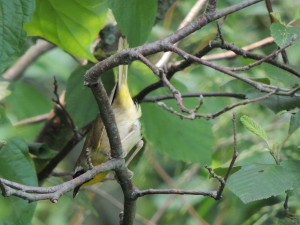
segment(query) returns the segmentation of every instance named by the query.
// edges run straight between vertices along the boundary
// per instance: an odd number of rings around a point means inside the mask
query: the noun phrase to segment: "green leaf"
[[[145,42],[154,24],[157,8],[157,0],[149,0],[145,1],[137,0],[129,0],[125,1],[115,0],[109,0],[109,7],[111,8],[118,25],[121,31],[126,37],[128,41],[130,47],[134,47],[139,45]]]
[[[271,30],[271,35],[274,39],[277,45],[282,48],[283,47],[288,43],[291,41],[293,35],[295,34],[297,35],[297,39],[295,43],[300,43],[300,27],[289,27],[279,23],[273,23],[270,28]]]
[[[283,193],[288,190],[292,190],[299,186],[299,181],[300,176],[299,172],[300,168],[300,162],[288,160],[279,165],[274,165],[254,164],[245,166],[240,170],[228,178],[227,187],[245,203],[268,198],[272,196],[276,196]]]
[[[35,0],[9,0],[11,1],[4,0],[0,0],[1,13],[0,14],[0,50],[1,48],[0,57],[1,62],[0,67],[0,73],[2,73],[15,59],[21,52],[26,40],[26,34],[23,28],[23,24],[27,21],[29,21],[34,11],[35,5]]]
[[[212,154],[213,135],[212,134],[211,125],[208,121],[200,119],[192,120],[183,120],[167,111],[154,104],[142,104],[142,122],[144,130],[144,135],[149,144],[153,145],[154,149],[166,154],[174,159],[189,162],[196,162],[204,164],[209,164],[211,160]],[[175,108],[175,103],[168,102],[167,105]]]
[[[94,39],[96,38],[99,31],[104,25],[107,9],[106,0],[86,0],[78,1],[68,0],[64,1],[48,0],[37,0],[37,9],[33,17],[32,21],[24,26],[30,36],[39,36],[44,38],[57,45],[74,56],[81,58],[85,58],[96,63],[96,60],[89,50]]]
[[[292,21],[295,21],[300,20],[300,8],[298,5],[297,10],[294,17]]]
[[[300,111],[299,109],[296,113],[291,115],[289,129],[288,133],[291,135],[293,133],[299,128],[300,124]]]
[[[270,109],[275,113],[285,110],[289,111],[295,108],[299,108],[300,106],[300,97],[298,96],[280,96],[274,95],[262,100],[261,100],[258,102],[259,104],[269,108]],[[265,95],[260,92],[256,90],[250,90],[246,95],[247,99],[251,99],[259,97]]]
[[[283,24],[280,13],[278,12],[272,12],[271,15],[275,21],[276,22],[281,23],[279,24]]]
[[[296,85],[300,83],[300,79],[287,71],[281,69],[272,65],[268,64],[264,64],[260,67],[262,68],[265,75],[267,77],[270,79],[271,83],[277,86],[283,85],[286,86],[291,87],[291,88],[296,86]]]
[[[28,152],[28,148],[25,142],[20,139],[15,138],[10,140],[7,144],[0,149],[0,176],[3,178],[24,184],[34,186],[38,186],[37,179],[35,169],[31,158]],[[36,205],[36,203],[28,203],[28,201],[12,196],[5,198],[1,196],[0,199],[0,224],[11,225],[19,225],[30,224]]]
[[[20,120],[46,113],[47,113],[51,110],[53,106],[53,102],[52,102],[50,97],[46,96],[44,89],[39,89],[32,84],[26,83],[25,79],[16,82],[11,85],[12,92],[10,96],[8,96],[5,100],[9,106],[7,110],[8,112],[13,113],[16,118]]]
[[[298,107],[299,109],[300,105],[300,97],[296,96],[290,97],[292,96],[275,96],[273,95],[266,99],[259,101],[260,104],[269,108],[276,113],[277,113],[284,110],[291,110]],[[254,96],[258,97],[258,95],[257,94],[253,95],[254,94],[250,94],[246,96],[250,98],[249,99],[253,98]]]
[[[259,137],[263,139],[268,145],[268,138],[266,133],[262,127],[251,118],[245,115],[243,115],[240,119],[240,120],[245,127],[250,131],[255,134]]]
[[[91,64],[83,67],[78,67],[70,76],[67,83],[65,98],[67,111],[71,114],[72,118],[79,129],[83,127],[93,120],[94,120],[96,116],[99,111],[97,104],[93,95],[90,88],[83,86],[85,72],[93,65]],[[101,77],[104,84],[109,93],[113,86],[114,82],[114,77],[112,71],[103,74]]]
[[[11,123],[6,114],[6,112],[5,108],[1,105],[0,106],[0,137],[1,137],[0,141],[1,141],[1,139],[5,140],[10,138],[14,136],[15,136],[16,131],[15,127],[13,127]]]

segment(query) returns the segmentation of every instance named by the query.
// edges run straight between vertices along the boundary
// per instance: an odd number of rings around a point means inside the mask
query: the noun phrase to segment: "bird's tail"
[[[126,87],[127,85],[127,81],[128,69],[128,65],[121,65],[119,66],[118,75],[118,84],[119,88],[123,88],[125,84]],[[128,48],[128,44],[126,39],[122,37],[120,37],[119,42],[118,51],[120,51]]]

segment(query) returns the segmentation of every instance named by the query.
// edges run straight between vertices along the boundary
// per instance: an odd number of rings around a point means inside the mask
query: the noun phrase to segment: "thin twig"
[[[254,67],[259,65],[275,57],[280,53],[282,52],[289,47],[296,41],[297,37],[297,35],[293,35],[291,39],[286,45],[281,48],[280,48],[276,51],[261,59],[256,61],[255,62],[248,65],[247,66],[239,67],[230,68],[231,71],[242,71],[247,70]]]
[[[188,190],[170,189],[148,189],[146,190],[138,191],[134,193],[134,197],[137,198],[147,195],[167,194],[184,195],[194,195],[207,196],[215,199],[216,197],[216,192],[214,191],[200,191]]]
[[[48,177],[52,172],[55,168],[61,161],[63,159],[67,156],[78,143],[80,140],[77,136],[73,136],[62,149],[58,152],[56,156],[50,160],[46,166],[38,173],[38,180],[41,181]],[[87,132],[87,126],[80,131],[82,138]]]
[[[58,105],[64,113],[68,120],[72,128],[74,135],[79,139],[81,139],[81,136],[79,132],[77,131],[76,126],[71,116],[68,111],[67,111],[62,103],[61,104],[60,98],[58,92],[58,83],[55,77],[54,78],[54,90],[53,92],[56,98],[51,100]]]
[[[200,93],[182,93],[181,96],[183,98],[192,98],[201,96],[206,97],[227,97],[241,99],[246,99],[246,95],[241,93],[237,93],[221,92],[206,92],[208,93],[202,92],[198,92]],[[153,96],[149,96],[144,98],[143,102],[147,103],[148,102],[158,102],[158,101],[174,99],[174,96],[171,94],[165,94],[167,95]]]
[[[206,114],[194,113],[186,115],[187,114],[183,114],[175,110],[171,107],[167,106],[164,102],[157,102],[157,105],[169,112],[180,117],[182,119],[186,119],[193,120],[197,118],[213,119],[239,106],[248,104],[266,99],[273,95],[277,92],[277,90],[273,90],[265,95],[257,97],[258,98],[248,99],[244,100],[234,104],[226,106],[222,109],[214,113]]]
[[[258,54],[252,53],[243,49],[236,47],[234,44],[226,42],[223,45],[221,42],[215,41],[211,41],[210,43],[212,47],[216,48],[219,47],[223,49],[230,50],[234,52],[236,54],[244,57],[249,58],[256,60],[259,60],[266,57]],[[300,72],[286,64],[281,63],[273,59],[269,59],[265,62],[270,64],[286,71],[300,78]]]
[[[205,0],[197,0],[196,2],[184,19],[179,26],[178,29],[180,29],[184,27],[193,20],[195,19],[195,18],[202,8],[205,2]],[[156,64],[156,67],[162,68],[166,65],[170,58],[172,54],[171,52],[167,52],[163,54],[163,55],[160,59]],[[178,43],[175,43],[175,45],[178,45]]]
[[[233,129],[233,155],[230,164],[224,177],[224,183],[220,183],[220,187],[219,187],[216,199],[220,199],[222,195],[224,189],[229,176],[236,160],[238,156],[237,143],[236,123],[236,115],[234,112],[232,117]]]
[[[45,113],[47,114],[43,114],[36,116],[24,119],[25,120],[21,120],[13,124],[14,127],[22,126],[32,124],[34,124],[46,121],[49,117],[49,113]]]
[[[286,212],[287,214],[289,210],[288,201],[289,203],[289,194],[290,193],[286,192],[286,197],[283,205]]]
[[[174,183],[171,178],[158,162],[149,154],[147,154],[149,160],[151,164],[156,171],[163,180],[173,189],[178,189],[176,185]],[[190,215],[196,219],[199,223],[204,225],[208,225],[208,224],[197,212],[194,208],[194,207],[189,204],[184,197],[179,195],[179,198],[186,208]]]
[[[262,47],[266,45],[274,43],[274,41],[273,37],[268,37],[266,38],[261,40],[253,43],[249,45],[242,47],[241,49],[245,51],[250,51],[255,49],[258,48]],[[203,56],[202,59],[205,60],[209,61],[216,60],[231,58],[236,57],[237,55],[235,52],[231,51],[226,51],[228,52],[214,54],[208,55]],[[224,43],[226,42],[221,42],[222,45],[226,44]]]

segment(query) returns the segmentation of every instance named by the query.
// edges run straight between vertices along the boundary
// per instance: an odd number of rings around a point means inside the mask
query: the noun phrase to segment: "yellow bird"
[[[140,106],[133,101],[130,94],[127,81],[128,67],[127,65],[120,65],[118,73],[117,85],[115,89],[114,97],[112,99],[112,107],[115,117],[123,149],[123,156],[125,157],[130,150],[142,139],[141,134],[141,126],[139,120],[141,116],[141,111]],[[100,116],[99,114],[93,123],[92,127],[88,133],[81,153],[77,161],[73,178],[74,178],[84,173],[93,166],[99,165],[109,160],[110,156],[110,146],[106,131]],[[88,186],[101,181],[105,178],[108,172],[100,173],[91,180],[75,188],[72,196],[75,197],[80,188]],[[119,49],[123,49],[128,47],[126,41],[121,37],[119,41]]]

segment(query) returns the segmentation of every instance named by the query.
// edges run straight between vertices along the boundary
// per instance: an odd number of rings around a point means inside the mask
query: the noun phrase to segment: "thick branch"
[[[243,2],[218,11],[212,14],[205,14],[199,17],[196,21],[192,22],[186,26],[163,39],[158,41],[153,42],[136,48],[128,49],[122,51],[98,63],[89,70],[85,75],[85,84],[90,85],[95,84],[103,72],[122,64],[128,64],[133,61],[138,59],[138,55],[148,56],[162,51],[167,51],[170,49],[166,49],[165,46],[175,43],[183,39],[189,35],[205,26],[207,24],[220,18],[237,11],[256,3],[263,1],[261,0],[248,0]]]
[[[1,178],[0,179],[0,187],[4,196],[11,196],[11,195],[15,196],[31,201],[45,200],[48,199],[53,202],[56,203],[61,196],[67,192],[73,189],[79,185],[90,180],[97,174],[108,171],[118,168],[123,164],[123,160],[119,159],[113,159],[109,161],[98,166],[96,166],[92,169],[81,175],[76,178],[62,184],[50,187],[35,187],[24,185]]]

